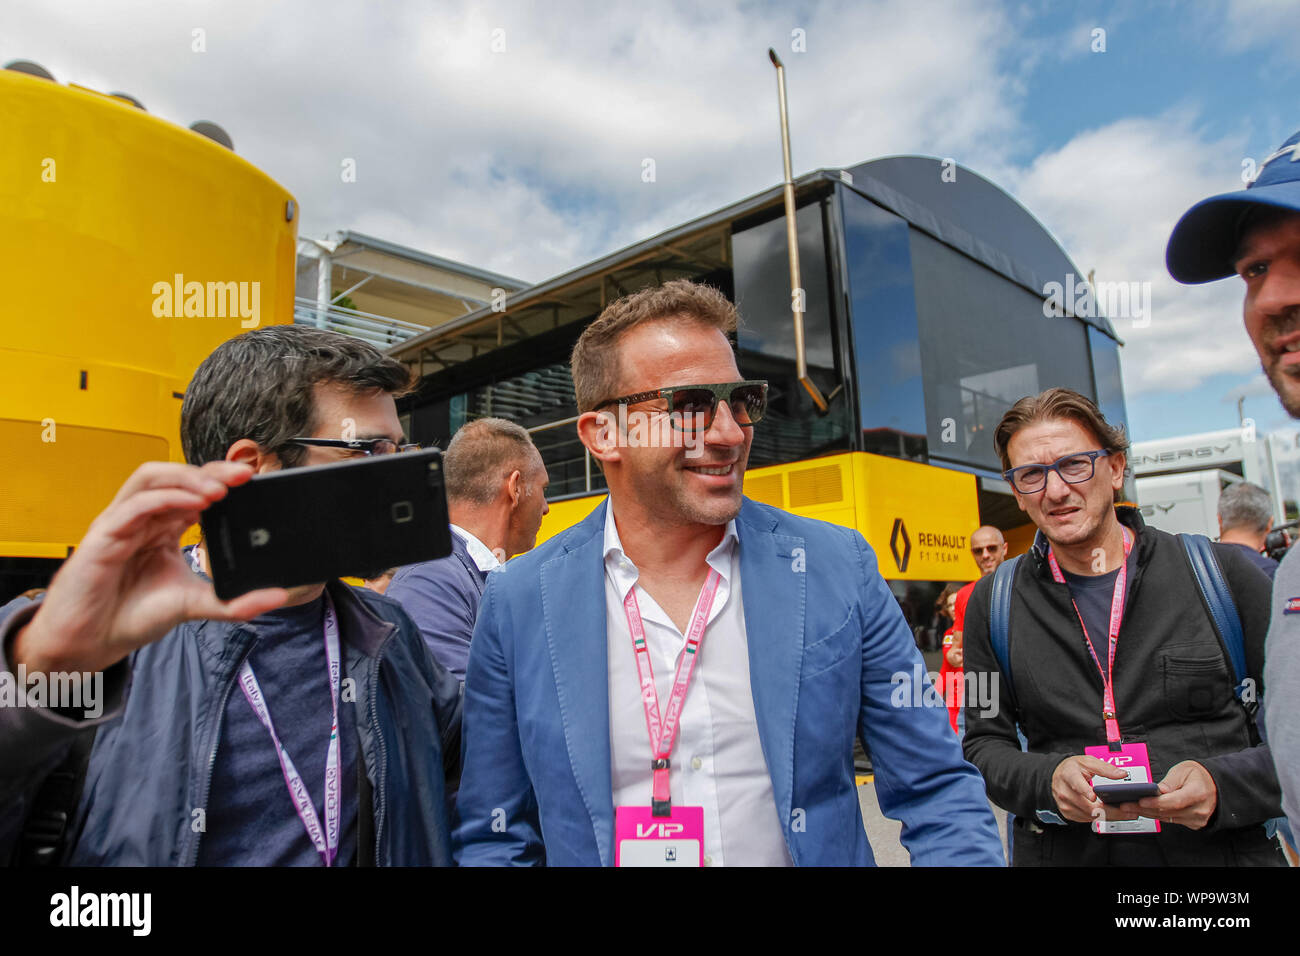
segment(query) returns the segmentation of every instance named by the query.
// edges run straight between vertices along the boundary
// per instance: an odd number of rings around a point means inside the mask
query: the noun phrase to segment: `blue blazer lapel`
[[[608,499],[575,528],[562,553],[542,565],[540,573],[544,623],[569,760],[592,823],[602,864],[613,865],[613,813],[608,695],[608,660],[603,558],[603,532]]]
[[[805,634],[806,579],[804,541],[802,537],[778,534],[776,519],[745,498],[737,523],[741,562],[741,586],[749,656],[751,682],[760,741],[772,781],[777,806],[784,828],[789,829],[793,801],[794,735]]]

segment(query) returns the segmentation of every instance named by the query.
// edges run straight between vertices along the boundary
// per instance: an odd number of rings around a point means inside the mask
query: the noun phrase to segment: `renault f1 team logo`
[[[905,574],[910,559],[911,551],[911,543],[902,518],[895,518],[890,539],[890,546],[893,557],[899,572]]]
[[[1284,614],[1293,614],[1300,613],[1300,597],[1294,597],[1287,599],[1284,608]]]

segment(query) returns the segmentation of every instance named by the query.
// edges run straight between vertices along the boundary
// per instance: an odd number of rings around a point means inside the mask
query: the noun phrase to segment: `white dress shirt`
[[[791,862],[759,738],[750,679],[747,639],[740,589],[738,536],[734,519],[706,561],[721,576],[680,719],[677,739],[671,757],[671,798],[674,806],[703,806],[705,865],[791,866]],[[604,545],[612,788],[615,806],[649,806],[652,754],[640,692],[640,680],[623,603],[629,590],[635,586],[662,714],[666,709],[679,658],[685,647],[685,636],[637,581],[639,571],[623,552],[611,506],[605,520]]]
[[[454,524],[450,524],[450,530],[459,536],[466,545],[467,551],[479,570],[485,573],[489,572],[502,564],[496,555],[473,534]]]

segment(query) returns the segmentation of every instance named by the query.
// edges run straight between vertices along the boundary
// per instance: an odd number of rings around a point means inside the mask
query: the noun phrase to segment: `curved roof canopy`
[[[610,299],[652,283],[684,275],[698,275],[728,265],[730,227],[735,220],[781,208],[783,188],[779,185],[507,297],[505,313],[485,307],[435,327],[389,349],[389,353],[430,373],[553,328],[594,317]],[[1043,298],[1047,282],[1064,282],[1067,274],[1081,275],[1055,238],[1015,198],[973,171],[954,164],[955,177],[943,178],[944,161],[933,157],[897,156],[869,161],[847,169],[819,169],[795,180],[797,200],[839,182],[906,220],[912,225]],[[1079,317],[1113,338],[1118,338],[1107,319]]]

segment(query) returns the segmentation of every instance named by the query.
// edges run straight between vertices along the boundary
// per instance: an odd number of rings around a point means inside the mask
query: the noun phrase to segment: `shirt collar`
[[[470,556],[480,571],[486,573],[498,567],[502,564],[496,555],[473,534],[454,524],[450,524],[450,529],[462,539]]]
[[[603,553],[605,565],[612,577],[621,599],[635,584],[639,575],[635,565],[623,550],[611,506],[606,509]],[[732,558],[738,544],[737,522],[732,518],[727,524],[722,539],[706,558],[707,562],[724,580],[729,582],[732,574]]]

